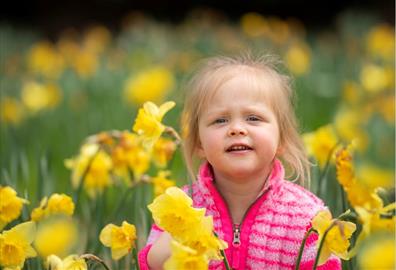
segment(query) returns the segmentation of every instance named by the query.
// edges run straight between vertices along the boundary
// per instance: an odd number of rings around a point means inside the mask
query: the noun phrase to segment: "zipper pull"
[[[232,243],[234,247],[239,247],[241,243],[240,237],[240,233],[239,224],[234,224],[233,237],[233,241]]]

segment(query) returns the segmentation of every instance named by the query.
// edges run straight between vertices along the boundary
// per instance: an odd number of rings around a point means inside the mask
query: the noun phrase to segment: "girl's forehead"
[[[249,67],[243,68],[235,68],[227,71],[213,79],[212,85],[208,85],[210,89],[207,89],[208,94],[206,100],[206,104],[220,100],[225,97],[235,97],[235,102],[238,102],[238,98],[243,97],[248,97],[258,101],[263,101],[272,103],[275,96],[274,94],[277,90],[278,86],[275,78],[267,72]]]

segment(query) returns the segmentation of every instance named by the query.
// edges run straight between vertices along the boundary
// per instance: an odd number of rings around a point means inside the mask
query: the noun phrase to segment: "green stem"
[[[305,234],[302,242],[300,246],[300,247],[296,263],[294,270],[299,270],[300,265],[304,249],[305,245],[306,242],[310,234],[315,231],[312,227],[305,233]]]
[[[90,260],[93,261],[97,263],[99,263],[107,270],[111,270],[106,264],[103,260],[96,256],[92,254],[85,254],[80,257],[86,260]]]
[[[176,130],[173,127],[167,126],[166,125],[164,133],[165,132],[168,133],[175,138],[175,142],[178,146],[182,141],[182,140],[180,136]]]
[[[135,261],[136,270],[140,270],[139,262],[138,259],[138,255],[136,249],[137,248],[133,248],[132,252],[133,256],[133,257]]]
[[[228,262],[227,258],[223,249],[220,249],[220,252],[223,258],[223,262],[226,268],[226,270],[231,270],[231,269]],[[218,236],[218,235],[214,230],[213,233],[219,240],[220,238]]]
[[[313,270],[316,270],[318,265],[320,254],[322,249],[325,242],[325,239],[328,233],[336,224],[337,223],[333,221],[331,225],[328,227],[324,233],[319,245],[318,251],[316,256],[313,268]]]
[[[230,266],[229,265],[228,261],[225,254],[224,250],[220,250],[220,252],[223,258],[223,262],[225,266],[226,270],[231,270]]]

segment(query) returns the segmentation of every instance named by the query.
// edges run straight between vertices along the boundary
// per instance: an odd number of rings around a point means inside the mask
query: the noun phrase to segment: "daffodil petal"
[[[120,249],[112,249],[112,259],[117,260],[121,258],[127,254],[129,250],[124,248]]]
[[[326,245],[322,245],[324,246],[322,247],[318,262],[318,266],[319,266],[325,263],[327,260],[331,255],[331,251]]]
[[[26,241],[26,242],[31,243],[34,241],[36,233],[36,226],[35,222],[31,221],[29,221],[16,225],[13,229],[13,233],[21,235]]]
[[[26,252],[26,257],[28,258],[37,256],[37,253],[33,247],[29,246],[28,245]]]
[[[152,116],[156,116],[158,115],[160,111],[159,108],[152,102],[148,101],[143,104],[144,111]]]
[[[185,194],[182,190],[176,187],[170,187],[164,192],[168,195],[175,198],[176,199],[180,199],[189,206],[193,205],[192,204],[192,199]]]
[[[46,266],[48,270],[58,270],[62,269],[63,265],[63,263],[61,259],[57,256],[55,255],[51,255],[47,257],[46,262]]]
[[[106,246],[109,247],[111,246],[112,230],[116,228],[117,227],[113,224],[107,224],[102,230],[99,237],[100,241]]]
[[[381,213],[386,213],[395,209],[396,209],[396,202],[392,202],[394,203],[389,204],[381,209]]]
[[[316,230],[321,234],[330,226],[332,217],[330,212],[328,209],[324,209],[324,210],[319,211],[313,219],[312,222],[312,227]]]
[[[164,115],[175,106],[175,102],[171,101],[170,101],[163,103],[159,108],[159,121],[161,121]]]

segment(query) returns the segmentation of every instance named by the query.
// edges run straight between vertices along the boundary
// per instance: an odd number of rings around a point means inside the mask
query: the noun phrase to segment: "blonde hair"
[[[259,57],[255,57],[250,54],[245,54],[237,57],[215,57],[204,60],[198,67],[194,76],[186,83],[186,96],[182,118],[182,130],[184,142],[183,147],[184,156],[188,171],[194,179],[197,163],[196,150],[199,145],[199,122],[202,111],[217,89],[228,80],[244,71],[250,72],[258,79],[266,77],[265,84],[270,84],[272,97],[273,97],[270,103],[278,121],[280,137],[280,153],[276,156],[281,159],[285,165],[288,172],[288,177],[291,176],[301,184],[309,184],[310,176],[310,163],[305,152],[303,144],[298,132],[297,120],[294,112],[293,103],[294,96],[291,86],[291,78],[279,72],[277,67],[281,63],[276,57],[269,55]]]

